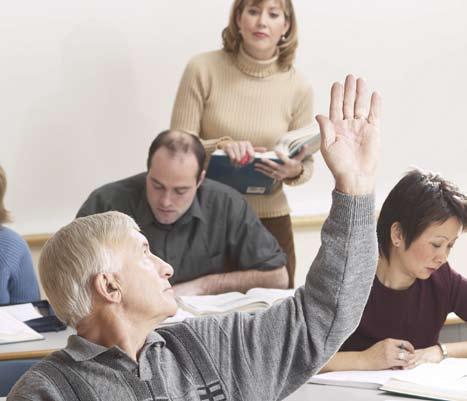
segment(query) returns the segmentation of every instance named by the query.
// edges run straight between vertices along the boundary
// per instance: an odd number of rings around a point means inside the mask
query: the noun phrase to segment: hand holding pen
[[[361,353],[365,360],[365,369],[373,370],[396,369],[409,369],[416,366],[415,357],[415,350],[412,344],[405,340],[389,338],[378,342]]]

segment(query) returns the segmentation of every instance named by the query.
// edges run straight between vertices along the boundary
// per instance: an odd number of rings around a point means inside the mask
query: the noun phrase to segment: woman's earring
[[[287,38],[286,37],[285,35],[282,35],[281,40],[283,42],[285,42]]]

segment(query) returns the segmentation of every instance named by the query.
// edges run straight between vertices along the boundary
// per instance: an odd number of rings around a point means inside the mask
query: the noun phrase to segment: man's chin
[[[170,217],[166,215],[156,215],[156,217],[157,221],[161,224],[168,225],[175,223],[177,220],[177,218],[172,215]]]

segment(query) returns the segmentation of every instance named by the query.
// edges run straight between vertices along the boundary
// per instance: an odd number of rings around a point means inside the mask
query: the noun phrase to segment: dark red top
[[[467,320],[467,279],[455,271],[446,263],[427,280],[416,280],[407,290],[394,290],[383,286],[375,275],[372,289],[360,323],[357,329],[347,340],[341,348],[341,351],[361,351],[386,338],[393,338],[407,340],[417,349],[431,346],[437,343],[440,332],[448,313],[454,312],[464,320]]]

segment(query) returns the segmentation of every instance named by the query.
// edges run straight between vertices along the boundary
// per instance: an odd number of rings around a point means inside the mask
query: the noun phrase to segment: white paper
[[[5,343],[17,342],[41,339],[44,337],[35,331],[25,324],[12,316],[7,312],[0,310],[0,344]]]
[[[31,303],[25,303],[27,304],[9,305],[0,307],[0,311],[5,311],[18,320],[22,322],[33,319],[37,318],[41,318],[42,316]]]
[[[316,383],[358,387],[371,387],[364,384],[384,385],[390,379],[396,379],[413,383],[438,387],[458,387],[460,383],[467,383],[467,358],[448,358],[439,363],[430,363],[422,364],[413,369],[407,370],[390,370],[368,371],[353,371],[331,372],[315,375],[310,380],[311,383]]]

